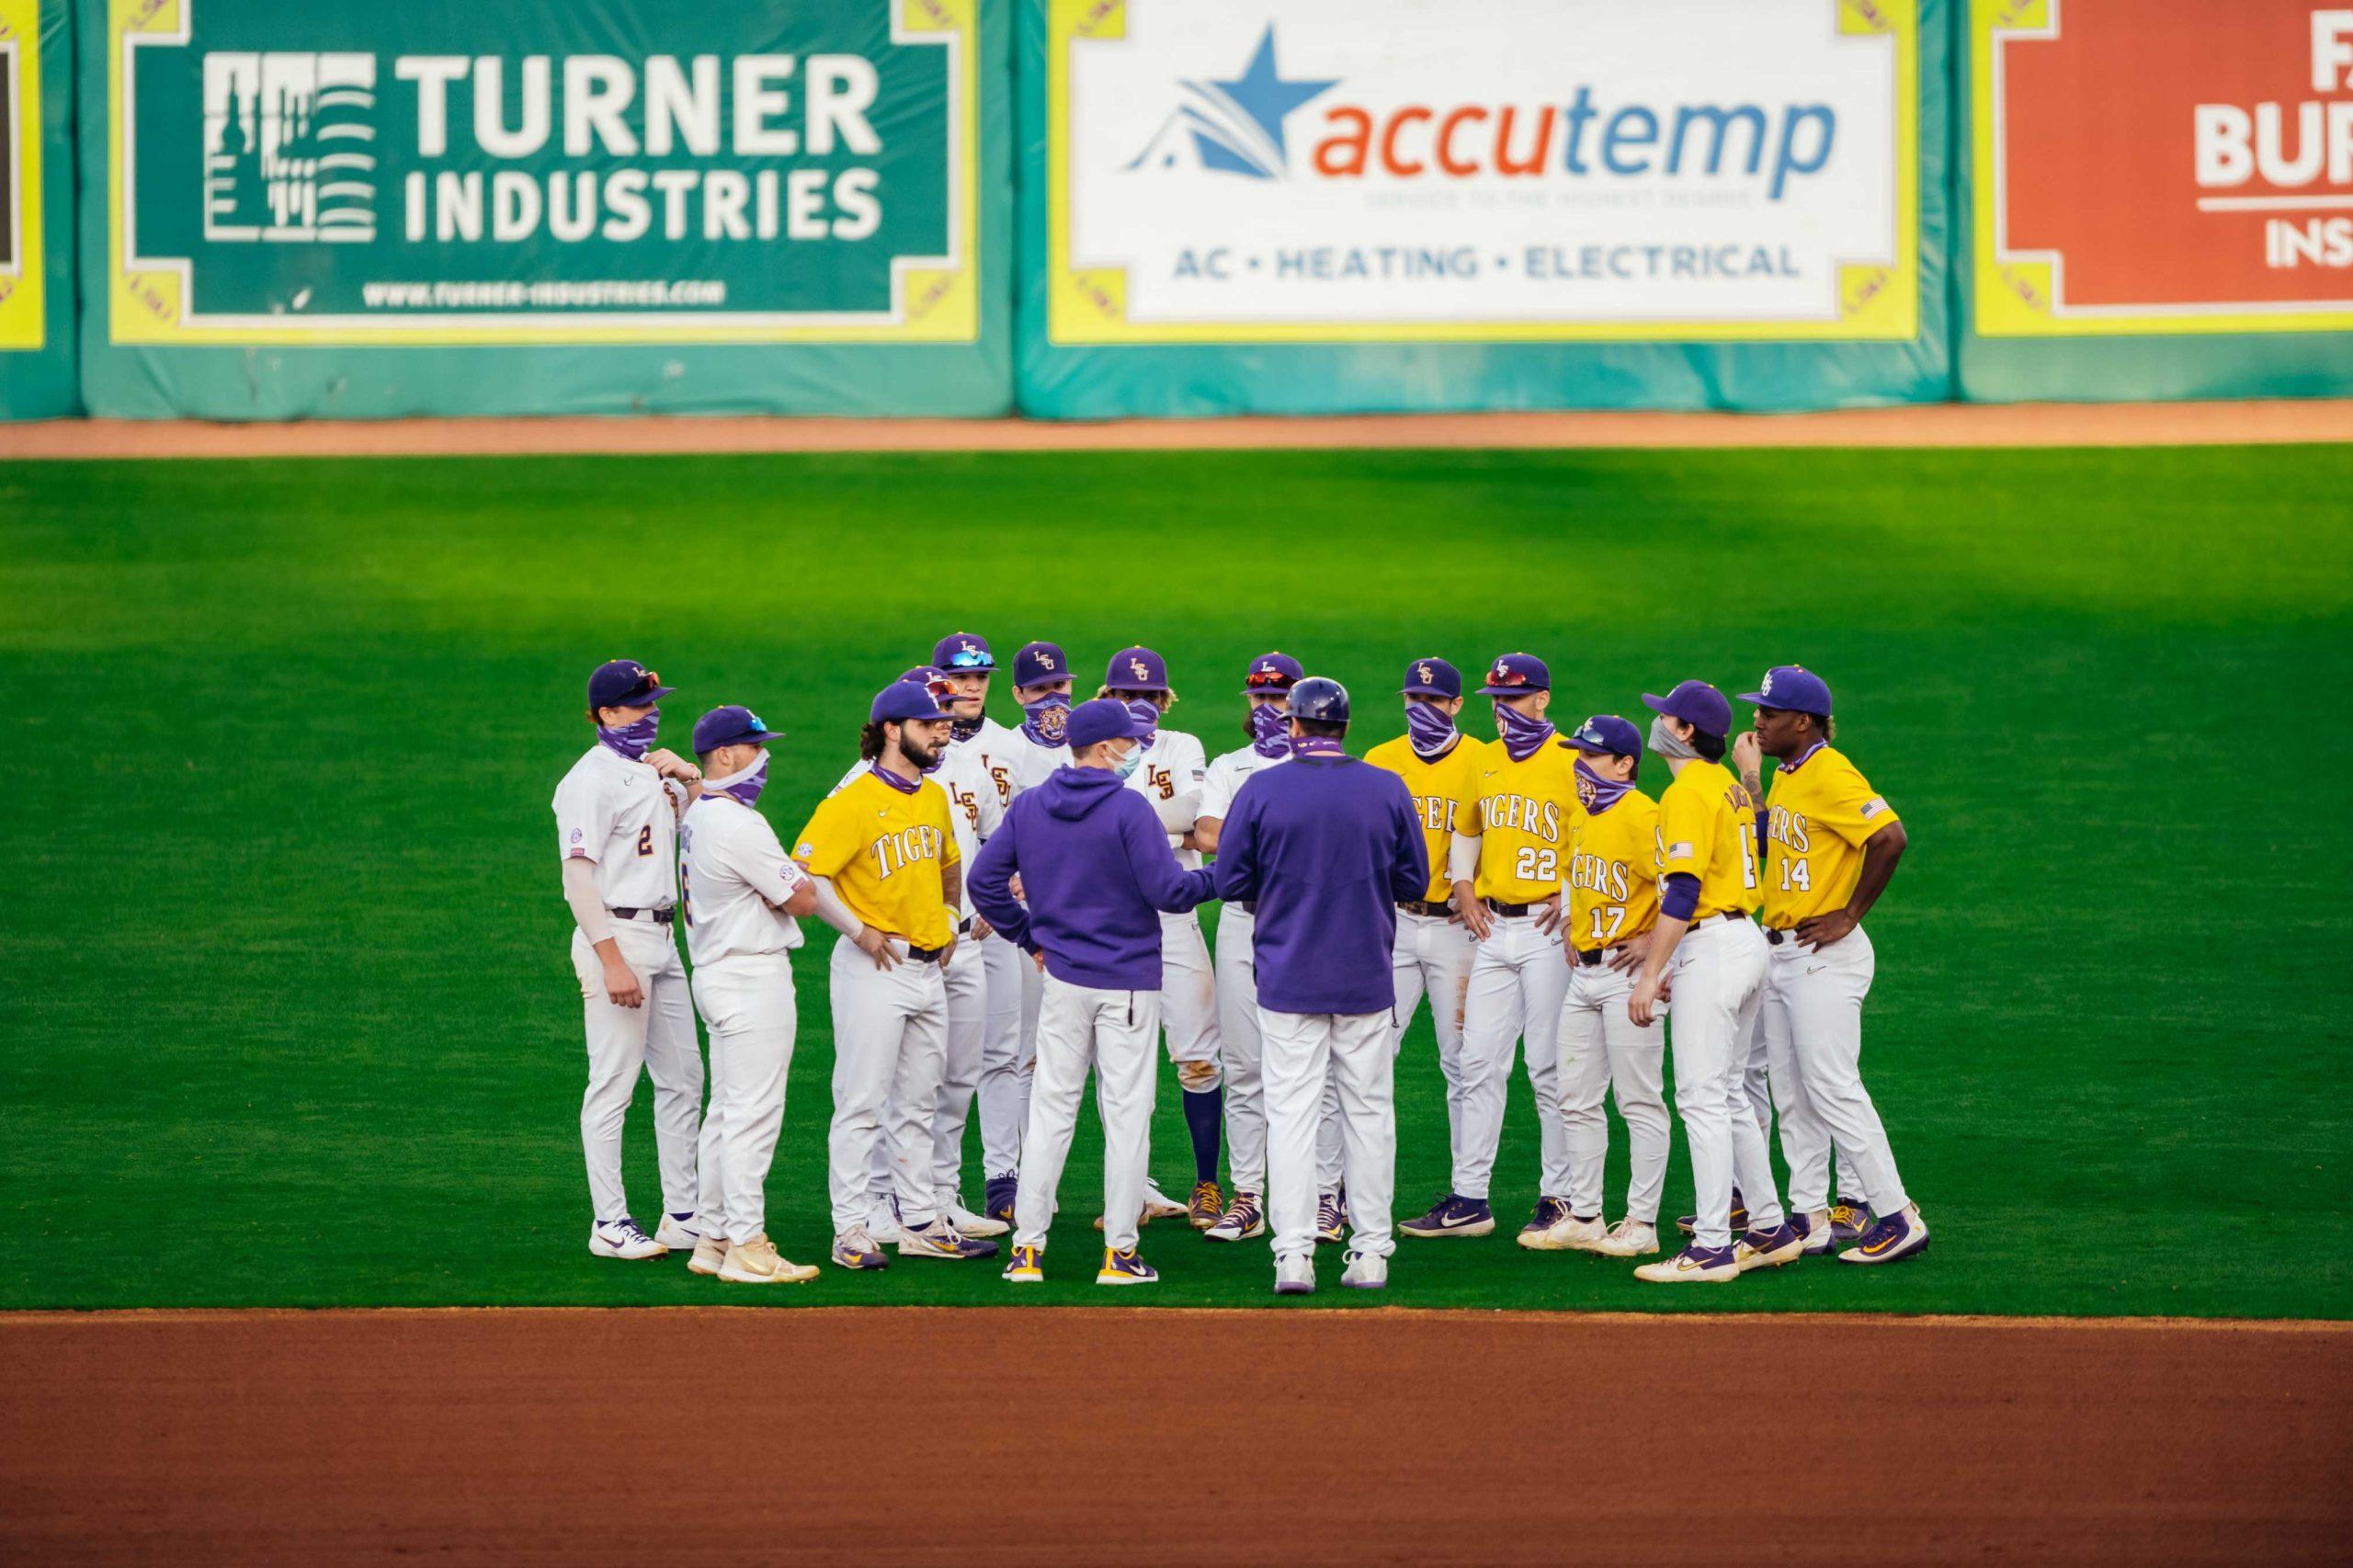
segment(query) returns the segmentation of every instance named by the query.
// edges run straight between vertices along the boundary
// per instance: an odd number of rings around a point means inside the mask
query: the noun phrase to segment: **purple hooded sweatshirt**
[[[995,928],[1029,952],[1044,952],[1048,974],[1073,985],[1108,990],[1156,990],[1161,986],[1161,912],[1184,913],[1212,895],[1211,872],[1181,869],[1168,845],[1165,832],[1143,797],[1107,769],[1065,767],[1017,797],[974,861],[969,889],[974,907]],[[1008,883],[1017,873],[1023,881],[1027,906],[1012,897]]]

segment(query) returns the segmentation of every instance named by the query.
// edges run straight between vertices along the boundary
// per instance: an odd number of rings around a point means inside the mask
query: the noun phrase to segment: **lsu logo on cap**
[[[1035,654],[1036,663],[1042,668],[1051,670],[1056,667],[1055,660],[1050,653],[1040,652]]]
[[[1499,661],[1490,671],[1487,683],[1492,686],[1521,686],[1526,684],[1528,678],[1525,672],[1510,668]]]
[[[1430,664],[1426,662],[1415,665],[1419,681],[1426,686],[1435,684],[1435,675],[1433,667]]]
[[[1129,661],[1133,676],[1140,681],[1149,679],[1151,671],[1145,662],[1140,658],[1132,658]]]
[[[1761,681],[1759,688],[1759,695],[1768,697],[1772,694],[1773,676],[1772,672],[1768,671]]]

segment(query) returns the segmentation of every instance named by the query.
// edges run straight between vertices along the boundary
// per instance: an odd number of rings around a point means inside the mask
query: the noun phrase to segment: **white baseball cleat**
[[[1829,1211],[1825,1209],[1805,1213],[1796,1213],[1790,1216],[1789,1222],[1803,1238],[1803,1255],[1812,1256],[1829,1254],[1834,1244],[1835,1237]]]
[[[692,1213],[665,1214],[653,1238],[668,1250],[691,1251],[700,1240],[700,1234],[695,1224],[698,1216]]]
[[[805,1282],[817,1277],[819,1270],[813,1266],[797,1265],[782,1258],[764,1234],[729,1247],[723,1263],[717,1271],[717,1277],[727,1283],[779,1284]]]
[[[720,1275],[730,1250],[729,1243],[723,1238],[706,1235],[697,1243],[688,1265],[689,1271],[699,1276],[712,1277]]]
[[[1157,1220],[1189,1218],[1191,1210],[1188,1204],[1176,1202],[1162,1191],[1154,1181],[1148,1178],[1142,1218],[1147,1222]]]
[[[1778,1267],[1796,1261],[1803,1256],[1804,1237],[1786,1221],[1770,1231],[1750,1230],[1736,1239],[1733,1249],[1736,1267],[1743,1273],[1757,1268]]]
[[[1633,1271],[1636,1278],[1650,1282],[1682,1283],[1711,1283],[1729,1282],[1738,1278],[1741,1271],[1732,1247],[1711,1248],[1700,1246],[1694,1242],[1671,1257],[1654,1263],[1640,1266]]]
[[[870,1238],[878,1245],[897,1245],[903,1244],[906,1234],[900,1222],[895,1207],[884,1206],[873,1213],[865,1228]]]
[[[1347,1257],[1341,1279],[1343,1288],[1369,1290],[1383,1290],[1388,1282],[1387,1257],[1352,1252]]]
[[[625,1217],[616,1221],[599,1222],[593,1226],[589,1244],[592,1255],[601,1257],[627,1260],[642,1260],[665,1256],[669,1249],[647,1234],[631,1219]]]
[[[1617,1223],[1601,1241],[1593,1244],[1590,1250],[1601,1255],[1612,1256],[1653,1256],[1660,1250],[1655,1225],[1628,1217]]]
[[[1608,1234],[1607,1228],[1600,1215],[1582,1219],[1571,1214],[1559,1219],[1546,1229],[1523,1231],[1518,1237],[1518,1245],[1533,1250],[1591,1250]]]
[[[964,1208],[960,1201],[952,1201],[943,1210],[949,1222],[958,1232],[969,1238],[991,1238],[1006,1234],[1011,1228],[1006,1221],[994,1219]]]
[[[1276,1262],[1276,1283],[1274,1289],[1277,1294],[1311,1294],[1316,1289],[1313,1252],[1278,1256]]]

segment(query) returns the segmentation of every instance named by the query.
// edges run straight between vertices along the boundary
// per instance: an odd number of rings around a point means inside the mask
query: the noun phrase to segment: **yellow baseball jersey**
[[[1477,810],[1472,829],[1483,836],[1474,892],[1478,897],[1510,903],[1535,903],[1560,892],[1579,805],[1574,770],[1575,753],[1549,740],[1525,760],[1514,761],[1499,740],[1484,746],[1475,790]]]
[[[1843,754],[1825,744],[1813,751],[1796,767],[1778,768],[1767,794],[1768,815],[1763,917],[1768,927],[1788,928],[1811,916],[1843,908],[1855,892],[1862,862],[1861,846],[1869,837],[1900,818]]]
[[[959,861],[947,796],[938,784],[926,778],[912,795],[892,788],[867,769],[821,802],[798,837],[793,856],[813,873],[830,879],[846,904],[864,924],[904,937],[914,945],[928,949],[946,946],[955,928],[945,901],[943,868]]]
[[[1573,837],[1569,874],[1569,938],[1578,949],[1592,950],[1616,946],[1648,933],[1656,922],[1659,805],[1638,789],[1628,792],[1608,810],[1596,815],[1580,808]]]
[[[1699,877],[1699,890],[1694,921],[1729,911],[1753,915],[1761,901],[1755,849],[1755,797],[1721,764],[1696,758],[1684,767],[1660,797],[1656,850],[1659,881],[1671,874],[1688,873]]]
[[[1447,873],[1451,837],[1455,832],[1473,833],[1476,789],[1484,744],[1468,736],[1461,737],[1446,754],[1433,761],[1424,759],[1414,750],[1409,736],[1401,736],[1373,747],[1366,755],[1365,761],[1400,775],[1405,783],[1424,835],[1432,876],[1424,899],[1441,903],[1451,897],[1451,884]]]

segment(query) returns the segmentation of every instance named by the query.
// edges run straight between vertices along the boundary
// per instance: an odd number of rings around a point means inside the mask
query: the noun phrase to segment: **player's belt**
[[[916,961],[937,964],[949,949],[947,946],[927,949],[909,943],[908,957]]]
[[[1720,922],[1750,922],[1750,915],[1736,910],[1728,910],[1692,921],[1691,927],[1695,928]],[[1768,932],[1768,941],[1772,938]]]
[[[1397,907],[1401,912],[1426,916],[1447,916],[1452,914],[1451,904],[1444,901],[1414,900],[1398,902]]]
[[[1575,949],[1575,962],[1582,967],[1592,967],[1600,965],[1611,954],[1621,950],[1628,945],[1621,943],[1614,947]]]
[[[1487,898],[1482,900],[1487,909],[1497,915],[1511,916],[1524,916],[1533,912],[1539,905],[1529,903],[1511,903]]]
[[[957,933],[961,936],[969,935],[973,923],[973,917],[968,916],[960,920],[956,927]]]
[[[676,906],[662,906],[657,908],[611,907],[607,911],[611,916],[625,920],[640,920],[665,925],[674,924],[676,916]]]

